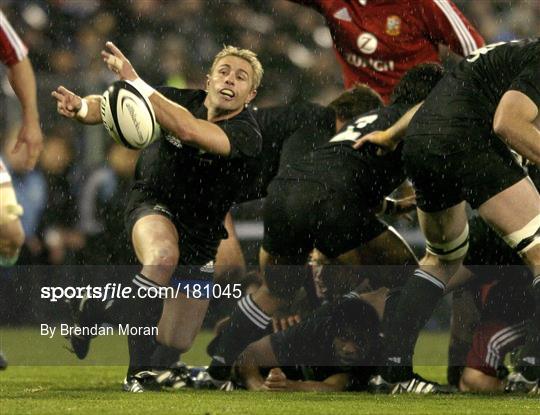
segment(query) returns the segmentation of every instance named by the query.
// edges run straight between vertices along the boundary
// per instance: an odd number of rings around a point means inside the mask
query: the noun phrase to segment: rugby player
[[[393,89],[408,70],[421,63],[428,62],[440,62],[439,48],[442,44],[459,56],[466,56],[485,44],[483,38],[450,0],[290,0],[314,9],[324,17],[331,33],[337,58],[342,70],[345,86],[348,88],[358,83],[367,84],[381,95],[385,102],[389,101]]]
[[[233,47],[225,47],[215,58],[206,83],[207,91],[166,88],[153,89],[141,80],[128,60],[114,44],[108,42],[102,56],[107,65],[120,79],[130,81],[149,98],[163,131],[162,138],[143,150],[138,161],[135,180],[126,209],[126,224],[142,269],[131,281],[133,292],[168,286],[177,265],[194,265],[194,268],[181,267],[176,278],[204,279],[211,280],[215,255],[220,240],[227,236],[223,224],[225,216],[247,177],[247,160],[258,156],[261,149],[261,134],[248,104],[254,99],[263,74],[262,66],[253,52]],[[155,327],[159,320],[157,342],[184,351],[189,348],[202,323],[208,304],[208,299],[193,299],[182,292],[178,298],[152,299],[135,298],[115,301],[104,311],[102,301],[88,300],[75,305],[79,325],[88,326],[104,320],[140,327]],[[153,336],[130,336],[129,341],[130,363],[123,389],[130,392],[143,392],[145,380],[154,377],[149,374],[150,356],[155,349]],[[61,86],[51,94],[57,101],[57,109],[60,114],[87,124],[101,124],[100,103],[101,97],[96,95],[82,98]],[[76,353],[83,358],[87,354],[90,337],[72,338],[72,345]]]
[[[335,136],[335,129],[308,128],[297,131],[295,135],[315,136],[326,143],[311,152],[303,153],[282,154],[279,173],[269,186],[264,208],[265,233],[260,256],[260,264],[266,283],[255,293],[240,300],[227,326],[210,349],[213,360],[209,370],[212,376],[222,378],[228,376],[227,368],[247,345],[267,332],[273,313],[281,306],[288,303],[305,279],[301,265],[305,264],[309,253],[315,248],[340,264],[400,265],[417,263],[414,255],[400,236],[378,219],[377,214],[384,197],[405,180],[399,150],[384,157],[378,157],[376,146],[368,146],[358,152],[352,147],[360,137],[383,126],[390,126],[414,105],[424,99],[442,76],[442,68],[435,64],[424,64],[410,71],[396,87],[391,106],[364,113],[347,124],[337,124],[342,130]],[[379,281],[381,285],[396,286],[404,283],[394,276],[394,280]],[[292,137],[288,140],[294,142],[296,138]]]
[[[33,169],[39,157],[43,144],[43,139],[40,124],[39,113],[37,107],[36,82],[31,62],[28,57],[28,50],[12,27],[4,14],[0,10],[0,59],[7,68],[9,82],[15,93],[21,106],[22,114],[21,125],[13,152],[22,152],[24,156],[24,167],[29,170]],[[18,204],[8,169],[0,157],[0,266],[10,266],[15,264],[19,256],[20,250],[24,242],[25,236],[23,228],[19,218],[23,213],[22,207]],[[0,350],[0,369],[7,368],[7,361]]]
[[[354,295],[323,306],[303,321],[283,331],[276,332],[250,344],[240,355],[235,364],[235,383],[250,390],[281,391],[348,391],[365,389],[370,376],[375,372],[378,352],[380,322],[376,310],[367,302]],[[263,368],[272,368],[269,372]]]
[[[407,130],[403,153],[406,170],[416,189],[419,222],[426,239],[426,256],[404,287],[385,339],[385,366],[382,375],[383,381],[402,384],[404,390],[416,391],[410,368],[414,347],[419,331],[425,324],[445,290],[446,283],[460,267],[467,252],[469,233],[465,201],[521,256],[535,277],[532,286],[535,308],[529,311],[532,319],[518,366],[518,373],[508,386],[508,390],[537,388],[540,360],[540,238],[537,231],[540,226],[540,199],[536,189],[509,149],[536,164],[540,162],[540,131],[538,122],[540,101],[540,40],[532,39],[489,45],[468,56],[441,81],[415,115]],[[396,134],[378,133],[364,139],[392,149],[402,138],[403,129],[397,128]]]

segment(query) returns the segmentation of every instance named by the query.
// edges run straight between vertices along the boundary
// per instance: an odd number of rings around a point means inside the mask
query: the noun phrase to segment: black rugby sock
[[[406,380],[412,376],[412,358],[416,342],[420,331],[428,321],[444,292],[445,286],[442,282],[430,274],[418,268],[402,289],[399,301],[393,315],[388,315],[388,326],[384,344],[384,367],[381,374],[388,382],[397,382]]]
[[[518,368],[527,379],[532,381],[540,378],[540,274],[534,278],[532,289],[533,296],[535,303],[535,307],[534,311],[531,315],[531,320],[527,326],[527,334],[525,343],[521,351],[520,359],[518,363]]]
[[[220,370],[219,367],[224,367],[231,366],[239,355],[245,348],[249,344],[263,337],[271,331],[271,318],[258,307],[248,294],[240,300],[234,310],[229,321],[223,330],[209,347],[208,351],[212,358],[212,362],[209,368],[209,372],[215,379],[220,379],[228,375],[227,370]]]
[[[395,288],[390,290],[387,295],[385,301],[385,306],[382,320],[381,329],[384,336],[388,330],[390,324],[391,318],[394,318],[399,301],[401,297],[401,292],[402,288]]]
[[[152,358],[152,367],[157,370],[164,370],[169,369],[172,365],[180,360],[180,350],[175,348],[162,345],[158,344],[153,353]]]
[[[128,343],[130,358],[128,373],[128,377],[133,375],[143,370],[149,370],[151,367],[151,357],[156,347],[155,336],[156,328],[162,313],[163,303],[163,299],[158,294],[162,286],[150,280],[141,274],[137,274],[132,280],[130,286],[132,290],[129,298],[114,299],[108,303],[105,312],[106,321],[127,326],[132,329],[140,330],[138,334],[128,336]],[[150,334],[145,334],[145,330]]]

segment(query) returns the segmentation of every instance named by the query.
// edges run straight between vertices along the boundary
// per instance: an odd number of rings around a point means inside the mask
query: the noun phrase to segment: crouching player
[[[502,391],[505,387],[505,378],[512,379],[521,376],[518,372],[509,374],[504,362],[504,357],[524,344],[527,324],[531,324],[530,311],[534,306],[534,301],[527,289],[532,277],[519,255],[504,243],[488,225],[478,217],[470,219],[470,231],[469,250],[464,263],[466,267],[464,272],[470,272],[475,278],[463,287],[454,292],[452,335],[449,357],[449,382],[458,386],[461,391],[472,392],[493,392]],[[538,393],[538,389],[533,386],[531,392]],[[521,382],[510,382],[514,384],[520,384],[526,380],[521,378]]]

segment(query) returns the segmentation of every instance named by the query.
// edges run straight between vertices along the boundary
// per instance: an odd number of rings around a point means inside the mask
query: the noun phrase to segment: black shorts
[[[158,199],[158,198],[139,190],[132,190],[129,197],[125,215],[125,224],[128,234],[131,235],[135,223],[141,218],[148,215],[155,214],[161,215],[167,217],[175,226],[178,232],[179,240],[178,244],[180,255],[179,265],[192,265],[205,266],[215,260],[216,253],[221,240],[227,238],[227,233],[225,229],[222,225],[213,228],[203,223],[190,223],[184,220],[182,213]],[[208,275],[205,270],[202,275]]]
[[[387,230],[388,226],[377,218],[373,211],[364,207],[361,200],[353,195],[346,195],[327,189],[322,185],[314,182],[285,180],[273,180],[268,189],[268,194],[264,203],[264,223],[265,227],[263,245],[264,249],[272,255],[287,256],[308,255],[314,247],[320,250],[327,257],[334,258],[373,239]]]
[[[430,150],[430,142],[436,141],[443,147],[445,141],[462,140],[470,135],[470,131],[461,133],[456,129],[456,134],[436,136],[425,134],[420,134],[406,137],[403,153],[403,159],[407,175],[412,181],[416,191],[417,206],[425,212],[435,212],[449,208],[465,200],[475,209],[494,196],[526,177],[526,173],[516,160],[506,145],[490,132],[473,138],[480,144],[469,143],[466,149],[445,154],[441,154]]]

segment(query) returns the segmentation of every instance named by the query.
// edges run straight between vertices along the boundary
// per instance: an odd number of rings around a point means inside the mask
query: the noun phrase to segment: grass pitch
[[[121,392],[120,387],[125,371],[126,352],[125,339],[115,336],[97,339],[94,343],[88,360],[81,363],[61,348],[65,341],[58,337],[50,339],[40,336],[38,328],[1,330],[0,335],[0,344],[10,359],[11,366],[6,371],[0,372],[0,414],[58,414],[63,413],[86,414],[152,413],[211,414],[332,414],[490,414],[540,414],[540,400],[536,397],[494,395],[406,396],[384,396],[361,393],[258,393],[240,391],[228,392],[184,390],[180,391],[149,392],[142,394],[128,394]],[[432,365],[419,367],[418,371],[424,376],[444,382],[445,372],[444,362],[447,336],[434,334],[423,334],[416,351],[422,364]],[[191,364],[205,364],[208,360],[204,353],[204,347],[210,337],[210,333],[203,333],[198,339],[192,351],[184,356],[184,360]]]

